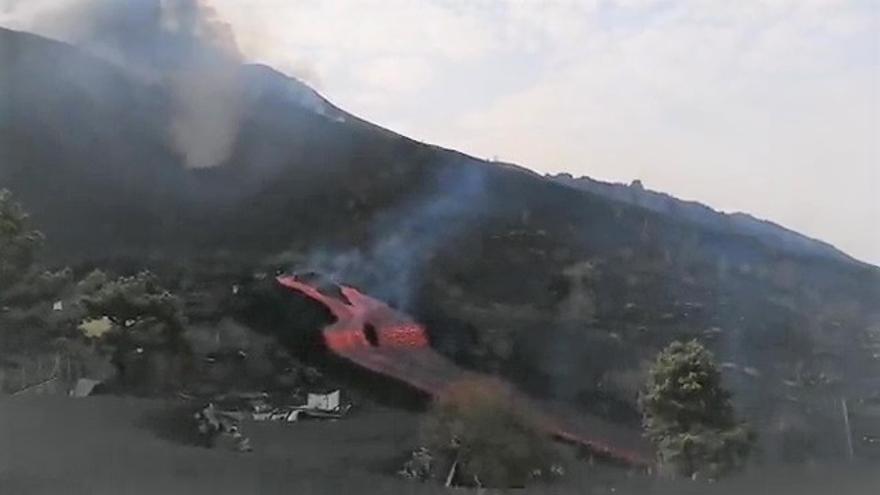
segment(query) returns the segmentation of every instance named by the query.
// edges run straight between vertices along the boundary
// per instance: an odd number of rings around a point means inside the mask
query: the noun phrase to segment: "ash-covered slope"
[[[769,221],[758,219],[746,213],[723,213],[697,202],[681,200],[663,192],[648,190],[637,180],[628,185],[624,184],[603,182],[587,177],[574,177],[570,174],[562,173],[548,176],[557,182],[607,197],[615,200],[637,205],[661,213],[692,222],[709,229],[754,237],[771,249],[777,249],[789,254],[822,257],[847,262],[855,262],[856,260],[829,244],[803,235]]]
[[[266,67],[246,65],[232,67],[237,90],[234,96],[242,102],[231,147],[223,163],[211,169],[187,168],[187,157],[176,145],[178,99],[171,82],[161,77],[146,77],[67,45],[24,33],[0,30],[0,57],[4,69],[0,75],[0,103],[3,107],[0,135],[0,183],[14,190],[66,254],[101,251],[112,253],[131,248],[146,252],[157,246],[180,248],[189,245],[188,233],[212,243],[213,217],[222,219],[245,198],[261,194],[293,162],[297,164],[297,182],[302,186],[312,177],[331,172],[349,152],[323,154],[331,147],[353,140],[363,124],[344,125],[345,115],[305,86]],[[223,94],[208,100],[208,106],[224,106]],[[193,222],[203,226],[193,232]]]
[[[254,268],[277,255],[330,273],[372,295],[408,311],[428,325],[434,347],[460,364],[508,376],[533,393],[570,401],[621,423],[638,424],[633,402],[645,360],[674,338],[701,338],[717,352],[741,406],[765,425],[800,424],[772,419],[793,408],[775,403],[880,374],[880,277],[876,269],[839,257],[784,249],[772,240],[697,222],[561,184],[518,168],[493,164],[407,139],[340,111],[303,84],[262,66],[234,65],[223,92],[194,94],[209,116],[192,123],[198,129],[216,115],[213,106],[235,99],[234,127],[228,147],[214,166],[199,166],[180,144],[204,144],[182,124],[178,79],[146,76],[63,43],[0,29],[0,186],[12,189],[50,239],[53,260],[68,262],[122,257],[152,263],[182,264],[220,254]]]

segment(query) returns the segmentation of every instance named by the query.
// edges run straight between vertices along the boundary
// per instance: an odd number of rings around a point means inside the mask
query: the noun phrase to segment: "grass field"
[[[191,437],[173,417],[182,408],[180,403],[106,396],[81,399],[57,397],[0,398],[0,494],[126,495],[131,494],[333,494],[420,494],[451,493],[441,487],[403,481],[389,474],[402,454],[415,445],[417,414],[378,406],[365,406],[350,417],[336,422],[305,422],[293,424],[254,423],[244,425],[244,431],[252,438],[254,453],[240,454],[220,449],[207,449],[191,444]],[[618,494],[789,494],[877,494],[880,478],[871,469],[813,470],[808,472],[776,473],[772,478],[738,480],[727,486],[711,486],[693,483],[670,485],[641,476],[629,477],[619,470],[573,465],[565,481],[552,486],[535,486],[527,493]]]

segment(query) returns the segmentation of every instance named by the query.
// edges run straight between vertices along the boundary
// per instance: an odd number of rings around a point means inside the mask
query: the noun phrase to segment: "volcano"
[[[779,234],[771,224],[757,229],[718,225],[720,216],[681,214],[681,208],[652,207],[654,202],[548,178],[514,165],[487,161],[404,137],[339,109],[302,82],[263,65],[236,65],[239,123],[228,153],[215,167],[192,168],[173,143],[175,92],[164,80],[146,80],[122,66],[79,47],[20,32],[0,30],[0,187],[10,189],[48,239],[42,260],[47,266],[108,267],[130,273],[147,267],[165,273],[181,273],[213,286],[237,284],[242,274],[267,273],[298,266],[322,253],[344,253],[374,273],[348,274],[343,299],[325,296],[312,285],[287,278],[288,288],[308,295],[335,313],[337,322],[324,330],[329,348],[362,368],[391,376],[431,394],[469,370],[501,376],[538,401],[544,411],[559,402],[636,433],[640,426],[636,399],[648,363],[671,341],[698,339],[715,353],[737,408],[753,423],[768,429],[780,424],[780,401],[827,392],[811,390],[812,376],[833,376],[852,383],[880,372],[880,271],[801,237]],[[625,451],[627,442],[606,439],[604,426],[587,430],[577,438]],[[819,433],[816,445],[834,437]],[[379,301],[403,308],[411,318]]]

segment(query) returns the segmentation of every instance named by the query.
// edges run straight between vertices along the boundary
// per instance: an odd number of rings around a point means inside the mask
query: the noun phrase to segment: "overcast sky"
[[[880,0],[704,0],[682,1],[628,0],[206,0],[232,28],[244,55],[306,80],[339,107],[408,136],[487,158],[493,156],[543,172],[564,172],[618,182],[641,179],[646,187],[703,202],[720,209],[748,212],[833,243],[861,260],[880,263]]]

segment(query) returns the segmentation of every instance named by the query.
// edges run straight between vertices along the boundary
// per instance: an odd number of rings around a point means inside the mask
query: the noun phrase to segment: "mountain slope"
[[[565,173],[548,176],[555,181],[616,200],[640,206],[655,211],[693,222],[705,228],[755,237],[769,248],[776,249],[795,255],[813,256],[827,258],[845,262],[856,262],[854,259],[827,243],[807,237],[766,220],[761,220],[744,213],[735,213],[727,214],[716,211],[700,203],[681,200],[664,193],[645,189],[639,180],[629,185],[602,182],[586,177],[577,178]]]
[[[433,346],[462,365],[507,376],[535,394],[562,399],[627,424],[638,425],[634,402],[644,362],[673,338],[698,338],[708,343],[723,362],[741,409],[771,425],[781,397],[811,393],[816,376],[834,382],[879,374],[880,277],[877,270],[831,253],[801,252],[786,247],[786,241],[694,220],[678,212],[573,188],[515,167],[498,165],[410,140],[339,110],[302,83],[262,66],[235,66],[242,102],[235,138],[227,157],[215,167],[192,169],[174,145],[174,96],[166,80],[149,80],[74,47],[23,33],[0,30],[0,116],[0,186],[12,189],[50,239],[50,260],[77,263],[123,257],[141,262],[183,265],[222,254],[253,270],[278,257],[325,271],[417,316],[428,325]]]

